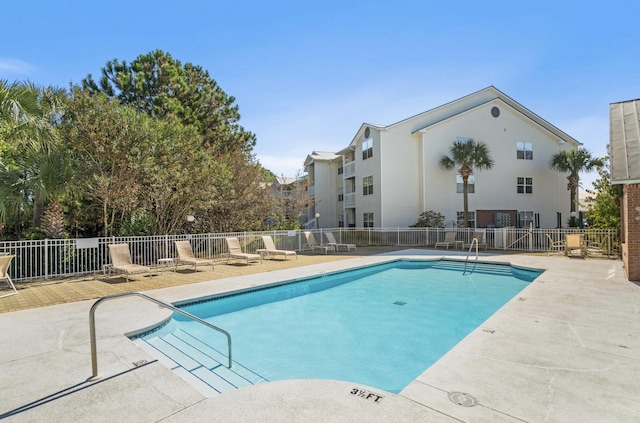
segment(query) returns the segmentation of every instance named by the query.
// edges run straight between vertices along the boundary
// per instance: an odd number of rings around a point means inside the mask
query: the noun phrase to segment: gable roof
[[[370,127],[381,130],[389,130],[396,126],[409,123],[414,120],[416,127],[411,129],[412,134],[423,131],[432,126],[496,100],[508,106],[538,126],[549,132],[562,141],[578,146],[582,144],[578,141],[558,128],[520,104],[493,86],[490,86],[481,90],[434,108],[402,120],[387,126],[367,124],[363,124],[356,134],[350,145],[357,141],[360,134],[366,127]]]
[[[640,183],[640,117],[639,113],[640,103],[640,99],[626,101],[610,104],[610,149],[611,181],[613,184],[628,183]]]
[[[331,161],[335,159],[340,158],[341,157],[332,152],[324,152],[314,151],[309,155],[308,155],[306,161],[305,159],[304,165],[306,166],[314,162],[315,161]]]
[[[494,101],[499,101],[508,106],[538,126],[549,132],[561,140],[578,146],[583,144],[578,141],[547,121],[520,104],[493,86],[491,86],[477,92],[424,113],[431,113],[436,114],[435,112],[445,108],[451,109],[449,115],[444,114],[440,119],[433,119],[435,121],[413,132],[419,132],[433,125],[450,118]]]

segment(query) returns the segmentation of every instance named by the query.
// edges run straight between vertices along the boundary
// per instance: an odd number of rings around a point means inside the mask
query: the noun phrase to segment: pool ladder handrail
[[[465,261],[465,264],[463,274],[466,273],[468,259],[474,245],[475,245],[475,257],[476,261],[477,261],[479,253],[478,248],[478,238],[474,237],[471,242]]]
[[[103,297],[96,301],[93,305],[90,310],[89,322],[90,326],[91,355],[92,367],[92,376],[88,380],[93,380],[98,378],[97,349],[95,323],[95,311],[100,303],[114,299],[130,296],[138,296],[186,317],[224,334],[227,338],[228,350],[228,368],[232,368],[232,358],[231,337],[230,333],[202,319],[161,300],[139,292],[127,292]]]

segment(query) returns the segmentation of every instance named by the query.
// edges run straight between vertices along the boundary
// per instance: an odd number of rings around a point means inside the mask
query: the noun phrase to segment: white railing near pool
[[[98,306],[103,302],[129,296],[137,296],[154,303],[175,313],[178,313],[203,325],[221,333],[226,336],[228,348],[228,368],[232,368],[232,346],[231,335],[226,331],[214,325],[170,304],[145,294],[138,292],[127,292],[103,297],[96,301],[92,306],[89,313],[90,337],[92,372],[90,380],[94,380],[99,377],[97,355],[97,341],[96,336],[95,313]]]
[[[72,276],[102,272],[104,265],[109,263],[108,245],[115,243],[129,243],[133,263],[151,266],[157,265],[159,259],[176,257],[175,241],[190,240],[195,255],[221,259],[227,250],[224,237],[238,237],[246,252],[254,253],[263,247],[261,236],[270,235],[279,249],[301,251],[306,241],[302,231],[294,230],[193,234],[128,237],[104,237],[85,239],[50,239],[0,242],[0,252],[15,255],[10,271],[11,278],[16,281]],[[563,240],[565,234],[584,234],[587,243],[588,253],[610,257],[618,254],[620,242],[620,229],[589,229],[567,228],[550,229],[495,228],[484,229],[487,248],[493,250],[528,252],[544,252],[549,250],[549,236],[555,241]],[[341,228],[314,229],[318,243],[326,243],[323,232],[332,232],[339,243],[354,244],[359,247],[378,246],[434,248],[436,242],[443,240],[446,231],[457,231],[456,239],[463,245],[469,245],[478,229],[428,228]]]
[[[468,251],[467,255],[465,259],[465,262],[463,274],[466,274],[468,261],[470,255],[475,244],[475,258],[477,262],[477,260],[479,255],[478,248],[478,239],[474,237],[471,241],[471,244]]]

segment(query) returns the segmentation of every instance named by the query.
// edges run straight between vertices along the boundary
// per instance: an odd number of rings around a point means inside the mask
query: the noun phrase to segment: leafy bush
[[[429,210],[431,211],[426,211],[420,214],[419,217],[418,222],[410,227],[421,227],[440,228],[444,228],[444,217],[441,213]]]

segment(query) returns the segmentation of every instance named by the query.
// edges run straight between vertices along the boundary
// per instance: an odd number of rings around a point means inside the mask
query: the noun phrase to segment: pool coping
[[[135,346],[123,334],[167,317],[168,311],[127,299],[103,307],[97,314],[99,373],[108,376],[96,383],[85,382],[90,375],[88,340],[88,311],[94,300],[0,314],[0,331],[3,337],[0,372],[13,383],[0,386],[3,403],[0,413],[14,421],[186,421],[248,421],[355,421],[456,421],[637,421],[640,416],[634,393],[640,392],[640,382],[633,376],[640,373],[640,287],[625,279],[621,261],[516,255],[482,254],[482,260],[507,262],[521,267],[544,268],[545,272],[397,395],[341,381],[284,381],[257,385],[207,399]],[[149,295],[171,302],[287,279],[385,261],[392,257],[457,257],[441,251],[409,249],[403,251],[284,270],[148,291]],[[457,392],[466,393],[453,398],[475,398],[477,403],[470,407],[458,405],[448,397]],[[370,397],[352,393],[357,389],[375,394]],[[385,396],[380,402],[372,401],[376,394]]]

